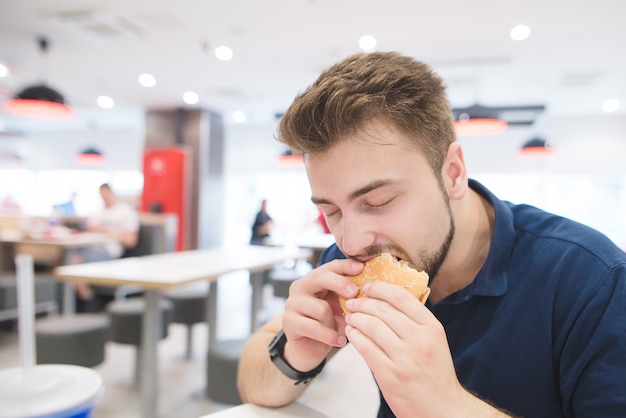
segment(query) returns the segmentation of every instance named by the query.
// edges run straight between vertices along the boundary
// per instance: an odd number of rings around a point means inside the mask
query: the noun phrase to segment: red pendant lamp
[[[7,101],[4,105],[5,112],[24,117],[40,119],[65,120],[75,117],[75,111],[71,107],[67,105],[64,96],[57,91],[43,83],[31,86],[25,88],[16,94],[14,98]],[[38,41],[40,51],[45,54],[48,48],[48,43],[47,39],[42,37]]]
[[[548,143],[545,139],[538,137],[534,137],[525,142],[520,148],[517,153],[517,157],[523,159],[545,159],[550,158],[554,156],[554,150]]]
[[[105,165],[105,158],[102,152],[97,149],[93,147],[87,147],[76,155],[76,162],[81,165],[100,166]]]
[[[454,110],[454,126],[457,136],[486,136],[501,133],[507,130],[508,126],[507,122],[498,118],[496,113],[486,107],[477,104],[469,107]]]
[[[304,168],[304,160],[302,155],[298,155],[294,153],[288,149],[283,152],[276,160],[278,166],[282,168],[288,168],[292,169],[299,168]]]

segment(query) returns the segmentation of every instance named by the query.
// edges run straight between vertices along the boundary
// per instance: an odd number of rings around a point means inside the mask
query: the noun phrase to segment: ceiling
[[[379,50],[398,50],[431,64],[445,79],[453,106],[464,107],[477,103],[500,106],[545,104],[547,115],[598,114],[605,99],[616,98],[622,101],[621,113],[626,111],[626,2],[622,0],[383,0],[225,0],[221,1],[199,0],[0,0],[0,61],[9,66],[12,74],[0,80],[1,102],[25,86],[43,81],[63,93],[78,111],[77,126],[96,124],[103,127],[134,123],[146,108],[173,108],[183,106],[182,94],[190,89],[199,93],[201,106],[229,116],[235,109],[248,113],[248,123],[269,123],[285,110],[295,95],[311,83],[323,68],[358,50],[357,41],[365,33],[377,37]],[[526,41],[512,41],[509,36],[510,29],[521,22],[534,30]],[[36,123],[0,113],[0,121],[5,126],[36,127]],[[225,62],[215,58],[214,47],[228,44],[234,52],[233,60]],[[148,90],[137,83],[139,73],[150,72],[157,78],[156,86]],[[97,108],[96,97],[106,94],[114,99],[117,107],[108,111]],[[46,55],[39,52],[37,38],[45,35],[51,44]]]

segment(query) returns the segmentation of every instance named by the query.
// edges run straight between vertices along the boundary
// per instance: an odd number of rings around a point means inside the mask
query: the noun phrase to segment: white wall
[[[548,139],[557,151],[553,159],[538,161],[519,160],[516,156],[517,148],[527,139],[537,133],[530,129],[511,128],[504,134],[481,138],[460,138],[470,176],[482,181],[505,199],[530,203],[576,219],[600,229],[620,244],[626,244],[626,166],[623,162],[626,152],[626,114],[576,117],[554,117],[541,123],[541,135]],[[11,149],[22,155],[24,160],[18,163],[4,159],[0,160],[0,198],[16,191],[29,197],[24,203],[28,211],[41,213],[46,205],[67,195],[75,188],[87,191],[95,188],[102,181],[113,181],[115,187],[127,194],[141,194],[141,158],[143,150],[143,128],[130,129],[69,131],[64,133],[47,133],[40,131],[31,135],[15,138],[0,138],[0,150]],[[285,148],[274,139],[275,125],[226,124],[225,129],[226,140],[225,159],[226,197],[224,203],[227,220],[223,226],[227,244],[247,242],[251,223],[262,198],[268,198],[270,211],[284,230],[309,228],[316,212],[309,200],[310,192],[304,169],[280,168],[275,159]],[[106,166],[81,168],[74,160],[75,152],[88,145],[96,145],[107,157]],[[82,208],[88,212],[93,206],[85,203]],[[96,199],[95,195],[89,195],[84,201]]]

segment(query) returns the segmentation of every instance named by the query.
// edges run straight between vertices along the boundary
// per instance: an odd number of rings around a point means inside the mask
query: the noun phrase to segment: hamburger
[[[366,297],[363,288],[366,283],[376,281],[384,281],[405,288],[422,303],[425,303],[430,293],[430,289],[428,285],[429,276],[426,272],[417,270],[410,267],[406,261],[398,259],[389,253],[383,253],[367,261],[364,266],[363,270],[360,274],[353,276],[345,276],[349,279],[359,288],[359,293],[357,297]],[[347,312],[345,302],[345,298],[339,296],[340,303],[345,315]]]

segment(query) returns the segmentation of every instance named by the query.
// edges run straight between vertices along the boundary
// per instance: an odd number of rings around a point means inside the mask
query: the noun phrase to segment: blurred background
[[[315,229],[317,213],[309,200],[308,182],[302,165],[282,157],[286,150],[274,138],[276,123],[296,94],[313,82],[321,70],[348,55],[363,50],[395,50],[429,63],[444,78],[456,118],[495,117],[509,125],[496,133],[459,134],[471,176],[486,184],[499,196],[515,202],[528,202],[599,228],[621,246],[626,246],[626,56],[622,53],[626,39],[626,2],[615,0],[484,0],[470,3],[460,0],[280,0],[180,1],[0,0],[0,102],[5,104],[29,86],[45,84],[63,95],[73,112],[73,118],[45,119],[14,115],[5,105],[0,111],[0,196],[3,212],[50,216],[54,206],[73,197],[78,216],[88,214],[99,208],[98,185],[107,180],[118,194],[145,210],[168,211],[167,203],[146,197],[147,178],[155,175],[155,162],[147,157],[152,150],[183,149],[186,156],[178,188],[189,187],[185,216],[199,235],[185,246],[237,245],[248,241],[252,222],[262,199],[268,199],[268,210],[277,225],[277,235]],[[520,148],[533,138],[551,151],[531,158],[520,154]]]

